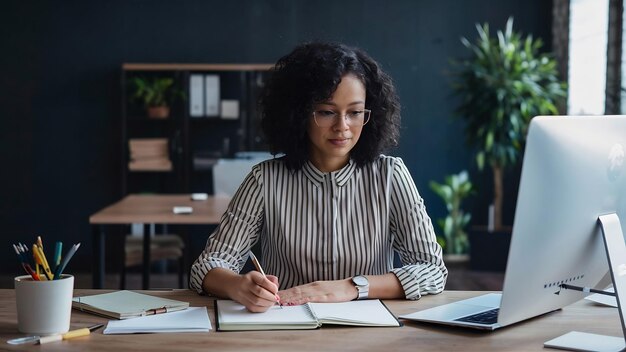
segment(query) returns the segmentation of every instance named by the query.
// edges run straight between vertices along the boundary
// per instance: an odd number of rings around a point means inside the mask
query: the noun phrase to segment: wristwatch
[[[365,276],[361,275],[357,275],[357,276],[352,277],[352,281],[356,288],[358,292],[358,296],[357,296],[356,300],[359,300],[368,299],[369,293],[369,282],[367,278]]]

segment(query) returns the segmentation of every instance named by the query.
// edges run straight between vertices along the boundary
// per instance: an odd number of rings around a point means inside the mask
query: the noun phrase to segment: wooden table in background
[[[0,335],[2,339],[2,350],[71,351],[264,351],[419,351],[558,351],[543,348],[543,342],[573,330],[621,337],[620,321],[617,310],[613,308],[598,306],[584,300],[555,312],[491,332],[441,326],[401,320],[405,325],[399,328],[349,327],[326,325],[317,330],[283,331],[215,332],[214,299],[186,290],[158,291],[140,291],[144,293],[189,302],[191,306],[207,306],[213,329],[210,333],[179,333],[112,335],[102,335],[102,328],[88,336],[41,346],[35,345],[22,345],[14,346],[6,344],[6,340],[26,336],[17,332],[16,310],[14,290],[0,290]],[[477,291],[447,291],[439,295],[425,296],[418,301],[390,300],[384,302],[396,316],[483,294]],[[106,318],[73,310],[70,329],[75,329],[106,322]],[[108,292],[104,290],[76,290],[74,296],[80,296]]]
[[[230,197],[219,197],[209,196],[207,200],[199,201],[192,201],[190,194],[180,195],[139,195],[131,194],[119,201],[101,210],[90,216],[89,222],[92,227],[93,243],[93,288],[103,288],[105,269],[104,261],[105,253],[105,225],[127,225],[135,223],[144,223],[143,260],[143,269],[142,286],[145,290],[149,288],[150,239],[149,224],[191,225],[213,225],[218,224],[230,201]],[[173,214],[173,206],[189,206],[193,208],[192,214]]]

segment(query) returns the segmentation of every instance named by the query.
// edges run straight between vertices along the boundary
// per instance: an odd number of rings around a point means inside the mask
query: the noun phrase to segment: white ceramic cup
[[[42,336],[47,335],[64,333],[69,331],[71,314],[74,283],[74,276],[63,274],[59,280],[39,281],[33,280],[31,276],[26,275],[14,278],[17,310],[18,330],[24,333],[38,335]]]

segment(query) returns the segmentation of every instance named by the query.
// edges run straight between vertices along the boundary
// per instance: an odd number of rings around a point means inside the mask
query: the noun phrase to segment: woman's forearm
[[[395,274],[391,273],[388,273],[383,275],[366,275],[370,285],[369,292],[369,298],[386,299],[400,299],[405,298],[405,293],[403,288],[400,282]]]
[[[214,268],[207,273],[203,280],[202,287],[205,292],[221,298],[233,299],[231,292],[233,287],[236,287],[240,279],[239,275],[230,270],[222,268]]]

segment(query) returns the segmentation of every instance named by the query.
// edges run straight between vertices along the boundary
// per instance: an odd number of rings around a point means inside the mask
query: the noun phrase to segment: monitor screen
[[[607,260],[601,231],[597,223],[598,216],[615,212],[621,220],[622,232],[626,233],[626,164],[624,155],[626,146],[626,116],[538,116],[531,121],[525,150],[512,236],[500,310],[500,324],[505,325],[561,308],[584,297],[585,293],[560,288],[560,284],[597,288],[601,288],[610,283]]]

